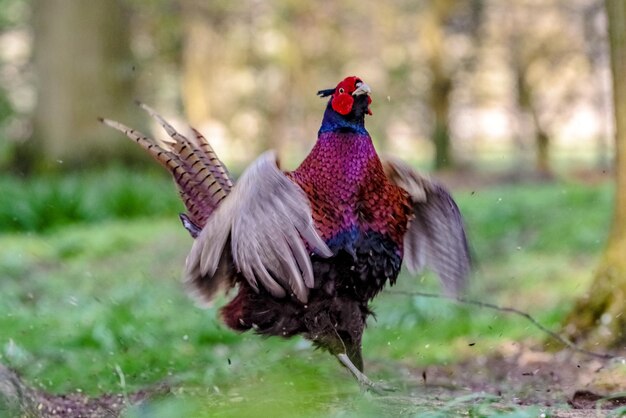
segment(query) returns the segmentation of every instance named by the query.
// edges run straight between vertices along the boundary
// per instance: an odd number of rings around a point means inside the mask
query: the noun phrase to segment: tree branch
[[[409,291],[389,290],[384,293],[389,293],[397,295],[412,296],[449,300],[457,303],[479,307],[517,315],[523,317],[539,329],[555,340],[572,350],[592,357],[609,360],[623,358],[620,356],[607,353],[600,353],[587,350],[580,347],[579,346],[546,327],[529,314],[516,308],[500,306],[495,304],[458,297],[447,296],[442,294],[414,291]]]

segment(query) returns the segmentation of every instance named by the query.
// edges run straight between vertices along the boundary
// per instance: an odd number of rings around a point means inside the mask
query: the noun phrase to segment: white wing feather
[[[199,292],[199,289],[206,288],[206,282],[225,280],[218,274],[221,265],[231,257],[234,268],[241,273],[252,287],[258,290],[262,287],[274,296],[283,297],[290,292],[303,302],[307,301],[308,291],[313,285],[313,273],[308,249],[328,258],[332,253],[314,228],[309,201],[302,189],[278,169],[274,152],[266,152],[259,157],[242,175],[229,194],[211,216],[193,244],[186,265],[185,281],[194,293],[204,302],[210,302],[220,285],[208,286],[214,293]]]

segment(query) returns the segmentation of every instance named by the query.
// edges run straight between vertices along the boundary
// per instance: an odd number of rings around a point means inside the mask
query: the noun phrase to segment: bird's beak
[[[363,94],[367,94],[371,93],[371,89],[367,84],[363,82],[360,82],[356,84],[356,90],[351,94],[354,96],[362,95]]]

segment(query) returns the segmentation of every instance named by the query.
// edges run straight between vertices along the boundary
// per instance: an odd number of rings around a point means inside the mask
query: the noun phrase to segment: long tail
[[[115,121],[107,119],[100,119],[101,122],[123,133],[138,144],[149,153],[172,174],[189,216],[181,215],[182,222],[192,235],[202,229],[213,211],[229,193],[233,186],[233,182],[225,166],[219,159],[207,140],[198,131],[192,129],[194,136],[189,139],[178,132],[166,121],[149,106],[138,102],[139,106],[146,111],[161,125],[171,138],[171,140],[160,144],[140,132]]]

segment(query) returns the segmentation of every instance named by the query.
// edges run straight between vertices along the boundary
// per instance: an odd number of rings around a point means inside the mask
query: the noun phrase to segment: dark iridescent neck
[[[368,134],[368,133],[364,125],[364,114],[357,118],[352,118],[343,116],[334,111],[329,103],[324,114],[321,126],[317,135],[330,132],[351,132],[359,134]]]
[[[333,173],[338,176],[351,176],[348,180],[352,182],[361,177],[366,169],[367,162],[378,158],[370,136],[366,131],[362,133],[333,131],[319,133],[318,139],[308,156],[295,171],[298,175],[310,176],[314,178],[319,177],[320,170]]]

